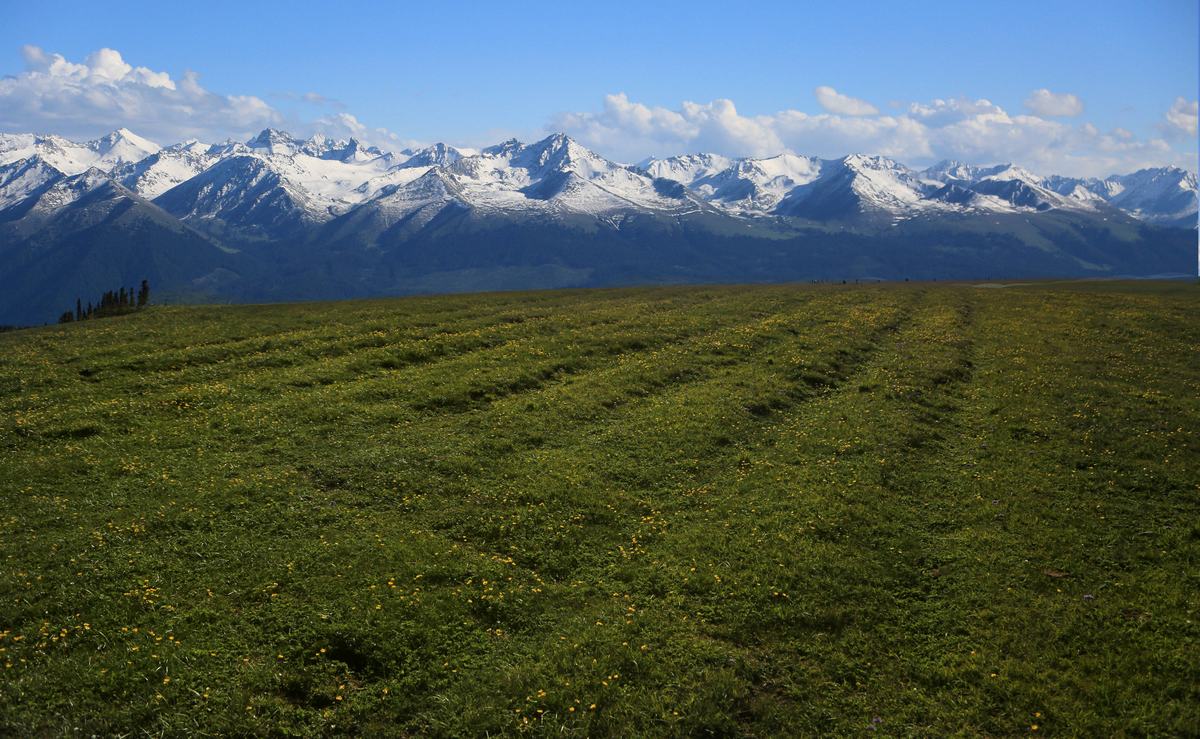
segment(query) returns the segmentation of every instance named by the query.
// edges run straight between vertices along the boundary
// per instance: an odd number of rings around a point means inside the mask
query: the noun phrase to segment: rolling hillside
[[[0,334],[0,734],[469,735],[623,736],[702,735],[1192,734],[1200,725],[1200,289],[1187,283],[1044,283],[1004,287],[915,283],[562,291],[263,306],[153,307],[136,315]]]

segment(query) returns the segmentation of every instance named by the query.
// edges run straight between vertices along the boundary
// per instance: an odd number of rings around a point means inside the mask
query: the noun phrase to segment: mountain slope
[[[253,241],[293,237],[301,234],[306,227],[326,220],[327,215],[315,200],[284,176],[265,159],[248,155],[238,155],[221,161],[194,177],[160,195],[154,202],[164,210],[196,228],[224,239]]]
[[[944,207],[942,203],[924,198],[930,188],[902,166],[887,158],[852,155],[823,165],[820,178],[790,190],[774,209],[774,213],[814,220],[889,219]]]
[[[6,323],[46,322],[72,305],[78,296],[86,299],[119,285],[135,285],[143,278],[160,287],[160,295],[212,299],[224,293],[238,280],[238,260],[154,205],[93,169],[77,175],[57,179],[50,187],[33,194],[16,206],[0,211],[0,261],[5,265],[0,277],[0,315]]]
[[[56,181],[65,177],[64,173],[49,164],[38,154],[25,159],[20,159],[0,166],[0,212],[25,200],[31,196],[38,194],[51,186]]]
[[[198,175],[218,160],[210,151],[210,146],[192,141],[165,148],[136,162],[130,162],[115,168],[111,171],[112,178],[139,195],[152,200],[170,189]]]
[[[1180,168],[1143,169],[1128,175],[1108,178],[1121,189],[1108,199],[1111,204],[1141,219],[1153,223],[1190,227],[1196,226],[1197,216],[1197,176]]]
[[[709,201],[740,212],[770,212],[795,188],[812,183],[822,174],[823,163],[819,159],[783,154],[771,158],[742,160],[732,164],[724,170],[701,176],[688,185]]]

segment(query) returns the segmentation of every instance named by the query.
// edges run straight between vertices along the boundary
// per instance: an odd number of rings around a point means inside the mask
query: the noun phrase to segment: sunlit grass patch
[[[1029,733],[1189,735],[1200,728],[1197,613],[1200,584],[1200,294],[1193,285],[1108,283],[981,290],[966,285],[783,286],[546,292],[274,306],[153,308],[131,317],[0,334],[0,733],[347,734],[759,735]]]

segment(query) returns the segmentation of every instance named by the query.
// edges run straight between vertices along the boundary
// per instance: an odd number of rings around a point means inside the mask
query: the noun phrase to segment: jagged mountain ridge
[[[156,294],[191,299],[280,300],[445,290],[684,281],[777,280],[819,276],[924,277],[1153,274],[1191,269],[1183,247],[1188,238],[1154,226],[1195,226],[1196,175],[1168,167],[1098,180],[1036,175],[1013,165],[977,166],[947,161],[918,172],[885,157],[854,154],[831,160],[786,153],[773,157],[737,159],[705,154],[646,160],[634,166],[613,162],[560,133],[529,144],[511,140],[473,152],[439,144],[419,150],[384,151],[353,139],[299,138],[269,128],[245,142],[186,142],[162,148],[124,130],[82,145],[58,137],[0,134],[0,263],[9,267],[6,278],[54,282],[53,295],[91,282],[70,255],[85,253],[92,272],[98,265],[137,274],[126,243],[155,256],[168,280]],[[18,304],[0,299],[0,322],[42,320],[62,310],[33,298]],[[162,246],[163,239],[188,244],[189,254]],[[40,295],[35,286],[21,285],[20,294]]]
[[[460,205],[479,209],[604,215],[626,210],[683,211],[703,203],[738,216],[779,216],[838,221],[870,215],[898,218],[953,212],[1040,212],[1053,209],[1101,211],[1109,206],[1144,221],[1184,226],[1196,211],[1196,175],[1171,167],[1103,178],[1040,177],[1012,165],[979,166],[947,161],[917,172],[887,158],[855,154],[831,161],[785,153],[774,157],[736,159],[708,153],[645,160],[634,166],[616,164],[559,133],[529,145],[513,140],[470,154],[440,143],[418,151],[386,152],[353,139],[339,140],[318,135],[304,141],[270,128],[247,141],[211,145],[189,142],[162,148],[122,128],[95,141],[78,144],[59,137],[0,133],[0,176],[12,180],[11,164],[35,157],[68,176],[94,167],[145,198],[155,199],[231,159],[253,156],[277,177],[281,191],[272,197],[304,211],[307,219],[321,224],[363,205],[394,207],[430,168],[438,168],[458,186]],[[221,219],[222,205],[238,201],[223,190],[243,186],[236,176],[219,189],[219,202],[182,212],[170,206],[166,210],[184,218]],[[414,190],[406,198],[416,209],[429,205]],[[9,184],[1,202],[19,199],[15,185]],[[163,201],[173,206],[178,194]]]

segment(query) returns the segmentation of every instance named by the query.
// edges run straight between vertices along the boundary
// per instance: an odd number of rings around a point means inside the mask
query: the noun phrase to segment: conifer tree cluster
[[[106,291],[95,305],[89,301],[85,307],[81,299],[77,298],[74,310],[67,310],[59,318],[59,323],[64,323],[125,314],[141,309],[148,304],[150,293],[148,281],[143,279],[136,293],[132,287]]]

